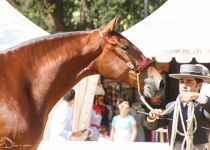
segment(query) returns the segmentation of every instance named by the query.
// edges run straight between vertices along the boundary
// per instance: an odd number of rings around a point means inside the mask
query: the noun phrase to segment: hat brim
[[[190,78],[189,77],[200,79],[206,81],[210,82],[208,81],[210,81],[210,77],[206,76],[199,75],[185,74],[169,74],[170,77],[176,79]]]

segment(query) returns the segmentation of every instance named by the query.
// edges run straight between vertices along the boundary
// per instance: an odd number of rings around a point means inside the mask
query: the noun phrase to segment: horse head
[[[160,73],[159,73],[150,59],[146,58],[140,50],[127,39],[119,33],[114,30],[118,19],[117,15],[113,20],[109,22],[106,26],[98,30],[98,34],[100,42],[101,54],[97,58],[92,64],[92,68],[105,77],[114,80],[120,81],[137,88],[138,84],[137,83],[137,74],[141,75],[140,76],[139,84],[141,88],[141,92],[143,92],[145,96],[152,98],[161,96],[163,92],[165,86],[165,82],[163,78]]]

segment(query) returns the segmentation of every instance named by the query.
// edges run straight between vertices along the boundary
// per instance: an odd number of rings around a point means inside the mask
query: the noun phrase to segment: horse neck
[[[39,41],[30,44],[22,48],[25,54],[21,54],[28,58],[22,63],[29,64],[33,65],[24,70],[27,75],[27,79],[31,85],[31,96],[36,106],[37,110],[46,112],[51,110],[51,109],[60,98],[71,88],[84,76],[85,71],[82,70],[89,65],[100,53],[100,45],[98,36],[96,31],[90,32],[81,32],[74,34],[62,34],[54,36],[50,36]]]

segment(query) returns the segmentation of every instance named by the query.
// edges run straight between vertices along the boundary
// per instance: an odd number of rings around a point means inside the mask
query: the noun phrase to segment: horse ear
[[[113,30],[114,30],[114,29],[117,24],[117,23],[119,16],[120,13],[118,13],[115,17],[115,18],[110,21],[106,26],[102,28],[102,33],[105,35]]]

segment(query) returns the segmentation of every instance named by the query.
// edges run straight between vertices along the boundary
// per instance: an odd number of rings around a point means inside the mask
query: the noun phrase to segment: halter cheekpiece
[[[135,65],[131,62],[124,58],[112,45],[109,41],[106,36],[104,36],[102,32],[100,31],[102,30],[99,30],[99,34],[103,41],[104,41],[105,45],[110,45],[111,47],[112,52],[117,56],[123,61],[127,64],[128,68],[132,70],[136,73],[141,73],[149,67],[152,63],[152,61],[148,58],[144,59],[141,65]]]

